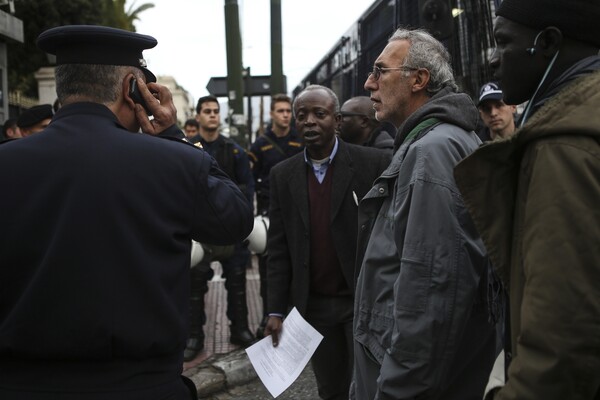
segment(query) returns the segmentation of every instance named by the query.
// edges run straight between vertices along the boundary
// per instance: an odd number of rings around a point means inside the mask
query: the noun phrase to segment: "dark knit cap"
[[[26,110],[18,117],[17,122],[17,126],[21,128],[26,128],[34,125],[46,119],[53,117],[53,112],[52,105],[48,104],[44,104],[40,105],[34,106]]]
[[[550,26],[554,26],[560,29],[564,36],[578,41],[585,42],[600,47],[600,2],[596,0],[503,0],[496,12],[496,15],[531,28],[540,30]]]

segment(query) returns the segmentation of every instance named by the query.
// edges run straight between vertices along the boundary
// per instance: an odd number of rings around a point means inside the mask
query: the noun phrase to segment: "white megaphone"
[[[190,267],[193,267],[199,263],[203,259],[205,254],[203,246],[198,242],[192,240],[191,255],[191,260]]]
[[[267,238],[267,233],[269,226],[269,218],[261,215],[262,216],[256,216],[254,220],[254,226],[252,231],[245,241],[248,245],[248,249],[254,253],[259,255],[266,252]]]

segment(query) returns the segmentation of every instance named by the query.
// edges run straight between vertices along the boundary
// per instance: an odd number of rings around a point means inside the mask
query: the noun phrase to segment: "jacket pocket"
[[[355,340],[367,348],[377,363],[381,364],[385,354],[385,350],[391,345],[391,338],[393,331],[394,323],[392,307],[385,307],[387,311],[382,311],[382,305],[378,304],[374,304],[370,309],[361,309],[359,314],[355,320],[356,325],[355,332]]]
[[[426,310],[428,294],[431,280],[432,262],[432,257],[430,252],[405,245],[402,257],[399,277],[396,282],[395,293],[396,291],[396,305],[397,309],[409,312],[420,313]]]

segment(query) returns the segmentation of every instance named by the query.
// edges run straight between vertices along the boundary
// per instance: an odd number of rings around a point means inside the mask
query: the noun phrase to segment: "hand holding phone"
[[[153,114],[152,112],[147,105],[141,94],[135,77],[131,77],[130,84],[129,95],[134,102],[134,103],[142,105],[142,106],[145,110],[148,116],[152,116]]]
[[[135,106],[136,118],[141,128],[142,132],[152,135],[157,135],[169,128],[177,124],[177,110],[173,102],[172,94],[166,86],[151,82],[146,83],[142,80],[137,80],[133,77],[130,82],[129,95],[134,102],[141,105],[142,107]],[[148,118],[151,114],[154,118]]]

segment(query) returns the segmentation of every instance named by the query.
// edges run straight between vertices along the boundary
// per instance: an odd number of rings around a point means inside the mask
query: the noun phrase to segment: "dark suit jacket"
[[[285,314],[294,305],[304,315],[309,294],[310,226],[307,174],[313,173],[306,163],[304,157],[304,151],[274,166],[270,174],[270,223],[267,242],[268,256],[267,277],[268,281],[267,312]],[[348,287],[354,289],[354,274],[356,245],[358,224],[357,220],[358,208],[354,198],[353,192],[359,201],[371,188],[373,182],[389,164],[391,156],[381,150],[348,144],[339,139],[338,150],[333,160],[334,169],[332,193],[331,227],[336,250]]]

